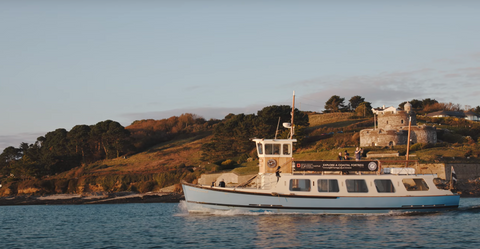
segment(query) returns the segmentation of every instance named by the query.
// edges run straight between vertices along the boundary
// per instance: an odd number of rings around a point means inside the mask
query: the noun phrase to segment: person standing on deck
[[[344,153],[344,158],[345,160],[349,160],[349,154],[346,149]]]
[[[338,155],[338,160],[343,160],[342,154],[340,151]]]
[[[279,181],[280,175],[280,166],[278,166],[276,172],[275,172],[277,179],[277,183]]]
[[[361,159],[362,149],[358,147],[357,147],[355,151],[355,157],[356,161],[359,161]]]

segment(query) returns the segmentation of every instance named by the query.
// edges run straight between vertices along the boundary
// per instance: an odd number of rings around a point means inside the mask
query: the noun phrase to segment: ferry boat
[[[226,211],[235,210],[250,212],[297,213],[342,214],[354,214],[425,211],[431,212],[440,210],[458,208],[460,196],[453,193],[449,190],[438,188],[434,182],[436,174],[416,174],[415,169],[411,167],[391,168],[382,168],[382,162],[377,160],[352,160],[333,161],[327,160],[307,161],[295,160],[292,154],[293,145],[297,140],[293,138],[293,116],[292,123],[283,125],[291,129],[290,138],[286,139],[252,139],[256,144],[256,148],[259,159],[259,172],[248,181],[237,186],[229,187],[199,185],[182,182],[188,212],[210,213],[220,210]],[[410,161],[404,161],[408,165]]]

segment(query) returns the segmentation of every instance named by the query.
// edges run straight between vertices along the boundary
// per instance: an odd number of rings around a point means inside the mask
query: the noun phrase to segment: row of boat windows
[[[270,144],[266,143],[266,144],[259,143],[257,144],[258,154],[262,155],[263,153],[263,151],[265,151],[265,155],[290,155],[291,153],[290,148],[290,144]]]
[[[402,182],[407,191],[427,191],[429,188],[424,179],[420,178],[404,178]],[[367,182],[363,179],[346,179],[345,182],[347,192],[352,193],[367,193],[368,191]],[[318,192],[339,192],[339,185],[337,179],[318,179],[317,182],[317,186]],[[314,181],[312,185],[310,179],[291,179],[289,187],[290,191],[301,191],[308,192],[312,190],[310,189],[316,185]],[[373,181],[373,182],[378,193],[395,193],[395,187],[390,179],[377,179]]]

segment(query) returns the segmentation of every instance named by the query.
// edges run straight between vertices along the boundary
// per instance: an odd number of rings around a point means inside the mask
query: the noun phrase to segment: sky
[[[228,113],[255,113],[264,107],[274,105],[291,105],[293,90],[296,95],[296,107],[304,111],[322,111],[327,100],[334,94],[347,100],[358,94],[374,106],[397,106],[404,101],[429,98],[474,107],[479,106],[480,84],[480,1],[407,0],[403,1],[354,1],[260,0],[252,1],[194,0],[78,1],[31,1],[3,0],[0,4],[0,151],[9,146],[18,147],[21,142],[34,143],[38,137],[60,128],[70,129],[79,124],[93,125],[103,120],[114,120],[125,126],[142,119],[162,119],[191,112],[205,118],[223,119]]]

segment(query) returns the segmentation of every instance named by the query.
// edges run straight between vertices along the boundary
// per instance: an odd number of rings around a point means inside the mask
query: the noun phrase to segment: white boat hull
[[[460,195],[422,196],[380,196],[376,197],[360,196],[356,197],[346,196],[310,196],[288,195],[280,195],[266,191],[254,191],[250,192],[243,190],[235,190],[232,188],[204,187],[188,184],[183,184],[183,188],[189,212],[213,212],[219,210],[227,211],[232,210],[239,210],[247,212],[301,213],[338,214],[386,213],[391,212],[437,211],[446,209],[457,208],[459,203]]]

